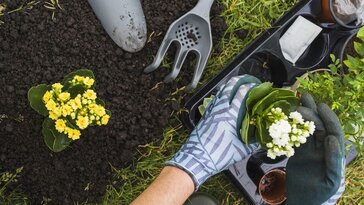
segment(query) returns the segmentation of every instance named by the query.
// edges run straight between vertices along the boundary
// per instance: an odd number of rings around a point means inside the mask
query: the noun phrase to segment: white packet
[[[291,63],[295,64],[296,62],[305,51],[307,48],[321,32],[322,28],[301,16],[299,16],[295,21],[280,39],[279,42],[283,55],[287,61],[291,62]]]
[[[359,8],[358,8],[356,13],[357,19],[356,25],[364,25],[364,1],[362,0],[360,0]]]
[[[333,9],[337,18],[341,20],[344,24],[348,24],[352,22],[357,19],[357,15],[356,14],[361,0],[335,0],[333,3]]]

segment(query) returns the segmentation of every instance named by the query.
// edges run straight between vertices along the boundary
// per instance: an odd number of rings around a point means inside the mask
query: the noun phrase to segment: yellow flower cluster
[[[77,85],[75,84],[80,84],[84,85],[88,88],[91,88],[95,81],[93,81],[95,80],[89,77],[87,77],[76,75],[71,82],[72,84]]]
[[[56,119],[55,125],[56,129],[61,133],[67,134],[69,138],[73,139],[71,140],[75,140],[79,139],[81,134],[79,130],[70,128],[66,125],[66,121],[62,119],[58,119],[57,121]]]
[[[51,90],[46,92],[43,96],[43,101],[45,104],[45,106],[49,112],[49,118],[55,121],[55,127],[58,132],[62,133],[67,134],[70,139],[75,140],[79,139],[81,134],[80,130],[86,129],[88,126],[96,124],[100,126],[108,124],[110,117],[103,106],[96,103],[97,95],[93,90],[87,89],[82,95],[80,94],[73,98],[71,98],[71,93],[64,91],[62,91],[63,85],[59,83],[54,83]],[[94,83],[94,79],[88,77],[78,76],[76,75],[70,83],[76,84],[80,84],[85,85],[89,89]],[[77,125],[78,129],[73,129],[74,125]]]

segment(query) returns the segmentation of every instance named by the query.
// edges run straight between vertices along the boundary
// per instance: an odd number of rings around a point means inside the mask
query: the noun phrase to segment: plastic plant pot
[[[253,55],[240,66],[239,75],[245,74],[249,74],[255,76],[263,82],[269,81],[273,83],[275,87],[282,87],[283,83],[287,81],[287,72],[284,63],[276,56],[268,51],[267,52],[263,51],[265,52],[260,52]]]
[[[344,59],[346,56],[346,54],[355,55],[354,53],[350,52],[349,48],[347,47],[352,46],[352,51],[354,51],[353,41],[360,41],[360,39],[357,39],[356,34],[357,36],[357,32],[354,33],[341,39],[340,39],[335,46],[333,50],[334,55],[339,59],[341,60],[339,61],[343,64]],[[345,65],[344,66],[345,68]]]
[[[336,23],[343,27],[344,28],[349,29],[353,29],[358,28],[362,25],[355,25],[355,23],[353,22],[346,24],[341,20],[340,19],[336,14],[333,7],[333,1],[335,0],[321,0],[321,4],[322,8],[321,13],[320,20],[324,22],[335,23]]]
[[[258,187],[259,193],[264,201],[269,204],[272,205],[277,205],[283,203],[286,199],[286,173],[283,171],[279,169],[274,169],[264,175],[263,176],[260,181]]]
[[[300,56],[297,61],[293,64],[292,63],[287,61],[288,64],[290,64],[290,67],[294,67],[301,70],[309,70],[321,63],[328,54],[329,50],[330,38],[328,34],[324,31],[321,31]],[[302,15],[300,15],[304,18],[319,27],[323,28],[319,21],[312,15],[306,14]],[[280,39],[283,36],[296,20],[298,18],[295,18],[290,21],[282,31],[280,34]],[[285,60],[283,56],[281,57]]]

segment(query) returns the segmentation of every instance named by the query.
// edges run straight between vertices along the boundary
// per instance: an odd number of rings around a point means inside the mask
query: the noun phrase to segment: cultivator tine
[[[170,74],[165,77],[164,82],[167,83],[171,82],[176,78],[179,73],[184,62],[189,52],[189,51],[182,48],[180,48],[177,52],[175,59],[175,61],[173,65],[173,68]]]
[[[149,73],[157,69],[160,65],[161,64],[164,57],[169,47],[174,39],[170,38],[169,38],[166,36],[162,43],[152,64],[145,68],[144,71],[145,73]]]
[[[198,53],[197,58],[197,63],[195,67],[194,73],[192,81],[186,88],[187,91],[190,91],[197,87],[197,85],[202,75],[204,69],[207,63],[209,56],[209,54],[205,55],[200,55],[202,54]]]

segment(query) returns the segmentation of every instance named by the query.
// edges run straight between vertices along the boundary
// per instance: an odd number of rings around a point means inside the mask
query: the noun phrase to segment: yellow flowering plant
[[[68,74],[61,82],[50,85],[42,84],[32,87],[28,92],[28,99],[32,108],[40,114],[46,117],[43,123],[42,133],[46,144],[52,151],[59,152],[67,148],[71,142],[80,138],[81,134],[81,130],[83,130],[90,126],[99,125],[97,126],[107,125],[109,121],[111,113],[105,109],[105,103],[97,97],[97,94],[94,89],[95,85],[95,78],[93,72],[87,69],[80,69]]]

